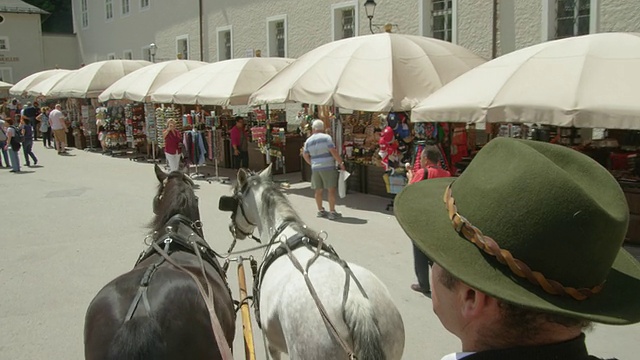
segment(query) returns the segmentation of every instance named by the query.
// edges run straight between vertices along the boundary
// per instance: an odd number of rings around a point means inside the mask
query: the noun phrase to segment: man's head
[[[26,105],[28,107],[32,106],[32,103],[31,102],[27,102]]]
[[[407,186],[396,198],[394,209],[399,222],[414,243],[436,263],[474,291],[468,294],[482,294],[495,300],[544,313],[585,320],[614,324],[640,323],[640,303],[630,300],[640,298],[640,264],[621,248],[627,230],[629,213],[624,195],[615,179],[595,161],[572,149],[545,143],[502,138],[488,142],[458,179],[435,179]]]
[[[62,109],[61,104],[56,104],[55,107],[56,110],[61,110]]]
[[[312,123],[312,131],[315,133],[324,132],[325,127],[323,121],[319,119],[315,119]]]
[[[244,126],[244,118],[240,116],[237,116],[235,119],[235,125],[239,128],[243,128]]]
[[[424,167],[427,165],[437,165],[441,158],[441,154],[437,147],[432,145],[427,145],[420,154],[421,166]]]

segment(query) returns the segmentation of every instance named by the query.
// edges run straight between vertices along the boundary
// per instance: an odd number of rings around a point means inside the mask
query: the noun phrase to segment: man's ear
[[[499,307],[498,300],[480,291],[467,286],[468,285],[462,283],[458,285],[461,286],[458,293],[461,298],[461,315],[468,321],[472,321],[487,316],[488,314],[500,311]]]

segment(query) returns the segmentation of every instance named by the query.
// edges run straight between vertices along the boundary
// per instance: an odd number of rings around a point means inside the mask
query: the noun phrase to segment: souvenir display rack
[[[130,147],[139,149],[144,147],[146,140],[145,128],[144,105],[140,103],[125,104],[124,111],[126,122],[126,137]]]

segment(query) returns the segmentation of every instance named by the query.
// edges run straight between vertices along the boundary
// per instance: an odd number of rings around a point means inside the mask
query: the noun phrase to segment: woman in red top
[[[170,172],[178,171],[181,157],[181,154],[179,145],[181,141],[181,137],[180,133],[176,128],[175,120],[169,119],[167,122],[167,128],[163,132],[163,136],[165,143],[164,151],[166,157]]]
[[[414,172],[409,169],[407,175],[410,184],[429,179],[445,177],[451,177],[450,172],[441,168],[439,165],[441,159],[441,155],[439,150],[436,146],[428,145],[423,150],[420,156],[420,162],[421,168]],[[415,291],[420,292],[430,297],[431,293],[429,279],[429,265],[433,262],[413,244],[414,262],[414,269],[418,282],[411,285],[411,289]]]

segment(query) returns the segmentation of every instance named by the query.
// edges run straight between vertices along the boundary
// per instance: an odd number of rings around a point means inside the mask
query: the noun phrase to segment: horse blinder
[[[219,210],[223,211],[236,212],[239,205],[239,199],[235,196],[221,196],[219,200]]]

